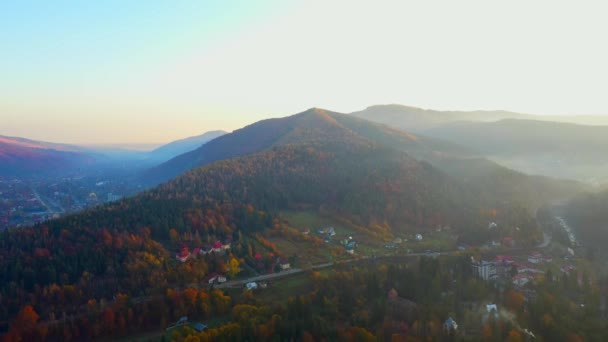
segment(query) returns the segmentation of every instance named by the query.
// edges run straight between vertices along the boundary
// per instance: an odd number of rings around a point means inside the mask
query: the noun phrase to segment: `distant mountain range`
[[[166,161],[172,158],[196,149],[200,147],[204,144],[227,133],[227,131],[218,130],[214,131],[210,131],[203,134],[182,139],[174,141],[159,147],[151,151],[146,154],[147,158],[152,160],[161,162]]]
[[[536,120],[537,121],[571,123],[583,125],[608,125],[608,115],[569,115],[565,116],[525,114],[501,110],[491,111],[478,110],[474,111],[441,111],[429,109],[425,109],[402,105],[393,104],[391,105],[377,105],[368,107],[364,110],[351,113],[353,115],[371,121],[383,123],[392,127],[403,129],[408,131],[421,133],[429,129],[446,124],[460,121],[475,122],[492,122],[507,119]]]
[[[429,137],[456,144],[508,167],[528,173],[580,180],[595,183],[608,181],[608,155],[604,152],[608,144],[608,116],[544,116],[521,114],[503,111],[443,112],[396,105],[370,107],[363,111],[351,115],[386,124],[394,128],[410,130]],[[595,125],[582,125],[591,123]]]
[[[66,175],[72,171],[97,165],[106,167],[115,163],[137,165],[150,167],[197,148],[209,141],[226,133],[222,131],[210,131],[198,136],[194,136],[169,143],[148,152],[136,151],[130,149],[115,147],[95,147],[53,143],[33,140],[17,137],[0,136],[0,176],[11,176],[28,177],[33,176]]]
[[[96,156],[85,152],[84,149],[75,146],[42,142],[21,138],[0,136],[0,176],[22,176],[39,175],[60,174],[68,170],[72,170],[92,164],[96,162]]]

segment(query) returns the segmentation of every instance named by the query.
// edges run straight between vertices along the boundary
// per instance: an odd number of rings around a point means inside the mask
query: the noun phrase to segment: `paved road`
[[[303,272],[312,269],[320,269],[329,267],[335,264],[357,262],[376,258],[393,257],[408,257],[429,256],[450,255],[458,251],[449,251],[447,252],[423,253],[414,253],[401,255],[399,254],[387,254],[374,257],[368,256],[336,262],[337,263],[331,262],[314,265],[308,269],[294,268],[276,273],[267,274],[243,279],[234,280],[215,285],[214,288],[227,288],[242,287],[245,283],[267,280],[286,276]]]

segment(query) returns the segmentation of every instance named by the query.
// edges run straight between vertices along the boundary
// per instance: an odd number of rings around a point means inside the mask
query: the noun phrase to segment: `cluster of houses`
[[[336,232],[334,227],[330,226],[317,230],[318,234],[324,236],[324,242],[327,243],[331,242],[332,238],[336,236]],[[345,238],[339,241],[341,245],[345,247],[345,252],[348,254],[354,254],[354,250],[356,246],[356,242],[353,240],[352,236],[347,237],[349,238]],[[306,235],[310,233],[310,229],[307,229],[302,232]]]
[[[179,253],[176,254],[176,259],[181,262],[185,262],[189,259],[198,257],[200,255],[204,255],[212,253],[222,253],[230,249],[232,245],[232,238],[227,238],[222,241],[217,241],[212,244],[207,244],[201,247],[196,247],[191,250],[187,245],[183,245]]]
[[[519,263],[514,261],[512,256],[508,255],[497,255],[494,260],[487,261],[485,260],[476,260],[471,256],[471,264],[473,272],[482,279],[489,281],[508,280],[514,285],[521,287],[532,281],[536,280],[538,276],[545,273],[532,265],[552,261],[552,257],[544,256],[538,252],[533,252],[528,257],[528,263]]]

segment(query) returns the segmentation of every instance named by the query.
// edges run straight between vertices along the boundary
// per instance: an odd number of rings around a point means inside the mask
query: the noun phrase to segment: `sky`
[[[0,134],[56,142],[81,144],[154,143],[166,142],[218,129],[231,131],[265,118],[287,116],[315,106],[339,112],[353,112],[371,105],[395,103],[442,110],[502,109],[528,113],[554,115],[579,114],[608,114],[608,46],[606,42],[608,4],[604,1],[518,0],[481,0],[359,1],[355,0],[161,1],[110,0],[98,1],[9,1],[0,1]]]

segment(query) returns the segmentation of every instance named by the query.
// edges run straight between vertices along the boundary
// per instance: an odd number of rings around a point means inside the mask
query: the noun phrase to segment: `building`
[[[448,319],[444,322],[443,326],[444,330],[449,331],[454,330],[455,332],[458,328],[458,324],[450,317],[448,317]]]
[[[208,329],[208,327],[206,325],[199,322],[194,325],[193,328],[196,332],[202,332]]]
[[[231,247],[232,239],[230,238],[225,238],[222,244],[222,248],[225,250],[229,250]]]
[[[258,286],[256,282],[250,282],[245,284],[245,288],[248,290],[253,290],[258,288]]]
[[[421,241],[423,238],[421,234],[416,234],[415,236],[415,240],[417,241]]]
[[[507,236],[502,239],[502,245],[505,246],[510,247],[514,247],[515,245],[515,241],[513,237]]]
[[[483,260],[477,261],[471,256],[471,262],[472,268],[474,273],[484,280],[494,280],[497,276],[496,267],[495,262],[489,261],[485,261]]]
[[[280,261],[279,265],[281,269],[282,270],[286,270],[290,269],[290,263],[286,260],[284,259]]]
[[[336,235],[335,230],[333,227],[328,227],[318,230],[319,234],[324,234],[328,236],[334,236]]]
[[[222,252],[222,243],[220,241],[216,241],[212,246],[212,252],[219,253],[221,250]]]
[[[176,255],[176,259],[180,261],[180,262],[184,262],[188,260],[188,259],[191,255],[187,246],[184,246],[180,252]]]
[[[211,285],[211,284],[218,283],[223,283],[227,281],[227,279],[224,275],[216,273],[211,273],[213,274],[210,274],[205,278],[207,283]]]
[[[527,284],[527,283],[531,281],[530,277],[526,274],[517,274],[517,275],[513,277],[512,282],[515,285],[519,286],[523,286]]]
[[[536,252],[532,252],[528,257],[528,262],[532,263],[533,264],[538,264],[543,262],[544,260],[543,256],[540,252],[534,251]]]

